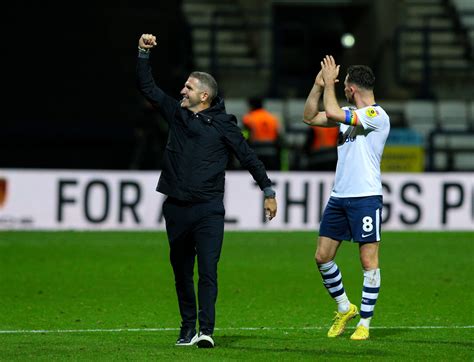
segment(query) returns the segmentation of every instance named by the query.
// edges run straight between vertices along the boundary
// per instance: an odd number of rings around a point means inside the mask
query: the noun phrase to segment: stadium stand
[[[263,94],[265,107],[282,119],[283,142],[288,152],[288,169],[305,169],[305,163],[300,151],[304,144],[306,127],[301,121],[305,98],[318,68],[321,48],[333,50],[343,66],[363,63],[372,66],[376,74],[379,100],[391,115],[392,127],[409,128],[422,134],[424,147],[452,147],[466,143],[459,131],[468,134],[474,130],[474,29],[473,2],[469,0],[387,0],[383,2],[372,0],[297,1],[285,0],[187,0],[165,3],[142,0],[135,2],[125,0],[116,5],[104,6],[100,3],[78,8],[74,15],[60,16],[62,7],[52,1],[43,6],[27,2],[5,4],[6,20],[3,24],[2,40],[5,48],[16,48],[8,28],[19,28],[17,36],[24,37],[35,34],[24,57],[12,57],[4,52],[2,59],[6,71],[4,82],[7,93],[2,114],[5,120],[0,143],[0,167],[129,169],[135,143],[133,134],[140,103],[134,81],[136,38],[142,32],[151,29],[159,35],[161,49],[167,50],[152,58],[153,67],[163,88],[172,96],[179,97],[179,91],[189,71],[196,69],[213,73],[219,82],[220,92],[225,98],[228,112],[236,114],[239,123],[247,110],[246,98]],[[56,49],[51,42],[40,41],[54,36],[74,42],[74,46],[63,49],[61,63],[43,54],[55,54]],[[344,31],[353,33],[356,41],[353,49],[341,49],[338,38]],[[453,168],[471,167],[465,152],[461,150],[452,163]],[[330,25],[331,40],[314,29],[315,21],[321,27]],[[452,167],[441,161],[427,163],[427,169]],[[24,83],[35,88],[35,98],[24,94]],[[106,56],[98,37],[108,42]],[[340,103],[345,102],[342,87],[338,87]],[[308,14],[302,22],[301,13]],[[450,139],[445,143],[443,133]],[[87,31],[82,25],[88,23]]]
[[[469,102],[464,101],[444,100],[440,100],[437,104],[437,117],[439,121],[440,128],[444,130],[468,130],[469,126],[468,121],[468,112]]]
[[[461,26],[466,30],[470,41],[471,47],[471,57],[474,56],[474,3],[470,0],[451,0],[456,10],[459,17]]]
[[[424,139],[426,139],[431,131],[436,127],[435,120],[435,106],[432,101],[414,100],[412,101],[407,101],[405,104],[405,113],[408,124],[409,127],[417,131],[423,135]]]

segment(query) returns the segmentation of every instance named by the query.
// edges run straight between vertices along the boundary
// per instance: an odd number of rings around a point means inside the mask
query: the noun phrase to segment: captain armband
[[[357,115],[355,111],[348,110],[344,110],[345,114],[345,121],[344,119],[343,123],[350,126],[356,126],[358,123],[358,119]]]

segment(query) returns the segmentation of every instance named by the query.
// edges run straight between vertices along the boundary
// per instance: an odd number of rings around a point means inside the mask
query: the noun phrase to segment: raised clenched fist
[[[156,38],[153,34],[142,34],[139,40],[138,46],[143,49],[150,49],[157,45]]]

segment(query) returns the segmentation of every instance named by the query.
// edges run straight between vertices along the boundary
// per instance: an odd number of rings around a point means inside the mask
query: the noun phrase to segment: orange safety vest
[[[259,109],[248,112],[243,118],[243,125],[250,130],[250,137],[249,141],[254,142],[273,142],[277,141],[279,132],[279,123],[277,118],[269,112],[264,109]]]
[[[336,147],[338,139],[339,129],[338,127],[324,127],[312,126],[313,134],[313,141],[311,145],[311,150],[315,151],[319,150],[323,148],[327,148]]]

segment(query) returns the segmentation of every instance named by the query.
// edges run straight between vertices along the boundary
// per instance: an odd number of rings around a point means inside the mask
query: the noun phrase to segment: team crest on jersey
[[[367,116],[372,118],[377,116],[378,114],[377,110],[374,108],[370,107],[366,110],[366,114]]]

